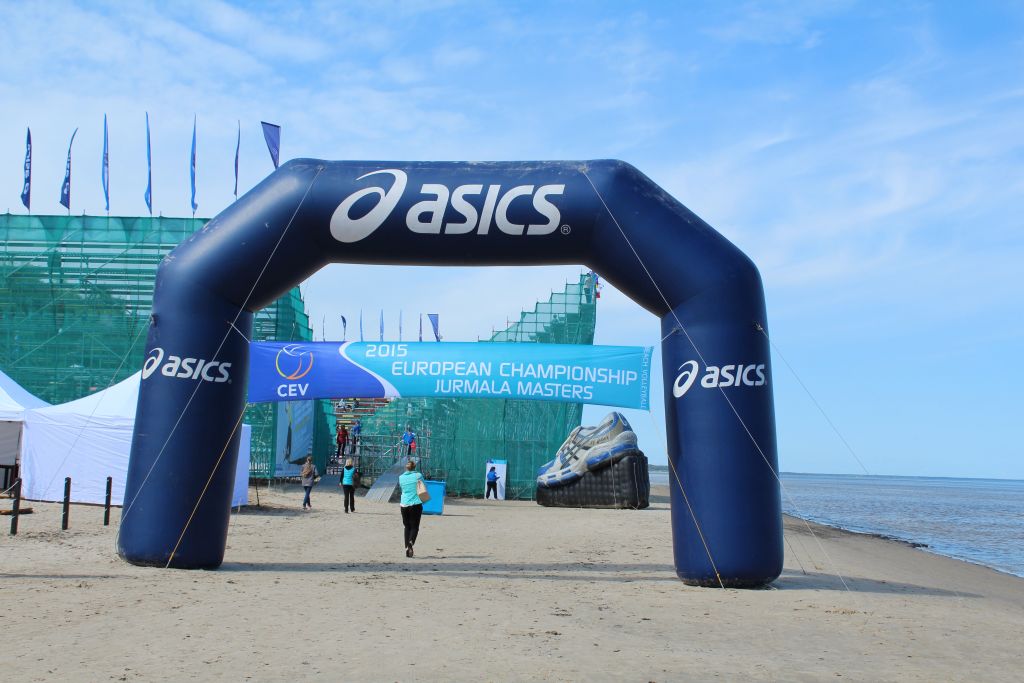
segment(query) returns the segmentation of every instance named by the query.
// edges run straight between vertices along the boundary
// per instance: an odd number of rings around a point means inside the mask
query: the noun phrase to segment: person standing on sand
[[[344,469],[342,470],[341,485],[343,489],[345,513],[355,512],[354,501],[354,488],[355,490],[354,480],[356,471],[353,464],[353,460],[350,458],[346,460]]]
[[[418,534],[422,513],[422,503],[419,498],[417,490],[417,483],[423,480],[422,474],[415,471],[416,465],[415,461],[409,460],[405,466],[406,470],[399,478],[399,482],[401,489],[401,512],[404,528],[404,538],[406,550],[406,557],[414,557],[414,547]]]
[[[497,483],[500,478],[496,473],[496,467],[491,466],[487,474],[485,499],[489,498],[490,495],[493,491],[496,501],[498,498],[498,494]]]
[[[312,456],[307,456],[300,472],[301,485],[303,486],[304,490],[303,509],[312,508],[310,497],[312,488],[318,475],[317,469],[313,463]]]

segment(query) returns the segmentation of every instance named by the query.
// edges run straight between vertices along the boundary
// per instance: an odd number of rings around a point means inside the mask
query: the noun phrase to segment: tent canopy
[[[69,422],[114,425],[134,424],[141,372],[137,372],[119,383],[99,392],[60,405],[41,407],[33,411],[33,418],[65,424]]]
[[[29,409],[47,407],[49,404],[33,395],[22,387],[4,372],[0,370],[0,465],[9,468],[16,465],[20,448],[22,433],[22,423],[25,411]]]
[[[73,502],[104,503],[106,478],[112,477],[112,504],[122,505],[141,377],[140,372],[105,390],[70,402],[26,411],[24,415],[25,432],[22,445],[23,496],[36,500],[62,500],[64,477],[71,477]],[[249,457],[251,428],[243,424],[240,442],[232,505],[247,505]]]
[[[25,410],[30,409],[43,408],[51,405],[38,398],[22,387],[0,369],[0,421],[20,421]]]

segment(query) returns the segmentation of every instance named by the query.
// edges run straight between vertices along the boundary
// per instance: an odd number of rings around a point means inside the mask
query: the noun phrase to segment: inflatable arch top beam
[[[221,564],[226,543],[233,463],[219,460],[226,443],[234,444],[246,396],[247,357],[253,314],[328,263],[463,265],[586,264],[661,320],[675,566],[681,580],[700,585],[751,586],[769,583],[781,573],[783,549],[770,364],[763,290],[757,268],[743,253],[635,168],[620,161],[556,162],[333,162],[299,158],[284,165],[169,254],[158,271],[118,546],[119,554],[133,564],[212,569]]]

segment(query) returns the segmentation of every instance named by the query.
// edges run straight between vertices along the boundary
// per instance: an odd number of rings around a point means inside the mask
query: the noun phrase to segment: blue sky
[[[273,170],[258,127],[261,119],[283,125],[282,156],[336,159],[559,159],[620,158],[633,163],[751,256],[764,276],[773,343],[798,374],[773,357],[781,467],[790,471],[1024,478],[1024,448],[1015,430],[1022,416],[1024,325],[1024,125],[1024,8],[1014,3],[745,2],[741,3],[496,3],[478,2],[259,3],[0,3],[6,29],[0,48],[0,210],[19,212],[25,126],[33,127],[35,213],[56,213],[68,139],[75,126],[73,210],[101,214],[100,162],[103,114],[110,116],[112,214],[144,214],[144,112],[154,124],[154,209],[167,215],[189,214],[188,157],[193,114],[199,121],[199,215],[212,216],[231,202],[236,121],[242,120],[242,191]],[[581,271],[580,267],[463,269],[334,266],[321,271],[303,286],[313,320],[325,320],[328,339],[341,334],[336,316],[387,311],[389,337],[397,334],[397,313],[439,312],[446,339],[483,337]],[[609,286],[599,307],[597,343],[658,345],[658,321]],[[662,398],[656,388],[654,414],[630,413],[642,446],[656,463],[665,462]],[[852,455],[796,379],[798,375],[857,455]],[[593,406],[584,417],[595,422],[606,410]]]

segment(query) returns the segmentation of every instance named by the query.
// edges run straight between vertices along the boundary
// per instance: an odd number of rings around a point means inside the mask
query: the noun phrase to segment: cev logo
[[[278,374],[286,380],[295,381],[303,378],[310,372],[313,366],[313,354],[309,351],[304,351],[302,345],[288,345],[281,348],[275,358],[275,366]],[[282,369],[282,360],[285,367]]]
[[[561,218],[560,210],[548,197],[564,194],[565,184],[533,185],[517,185],[502,191],[502,185],[464,184],[452,189],[443,184],[428,183],[421,185],[420,194],[431,198],[416,202],[406,214],[406,226],[411,232],[423,234],[488,234],[492,224],[501,232],[512,236],[549,234],[558,229]],[[357,190],[343,200],[331,216],[330,234],[341,243],[355,243],[367,237],[383,225],[400,201],[408,185],[408,175],[400,169],[383,169],[363,174],[356,181],[383,174],[391,176],[394,181],[389,189],[373,186]],[[510,206],[516,200],[523,202],[529,200],[534,212],[547,221],[541,223],[513,223],[509,217]],[[359,200],[372,195],[378,197],[377,204],[360,218],[353,218],[351,212]],[[461,220],[444,222],[449,208],[459,215]],[[569,226],[561,226],[562,235],[570,232]]]

